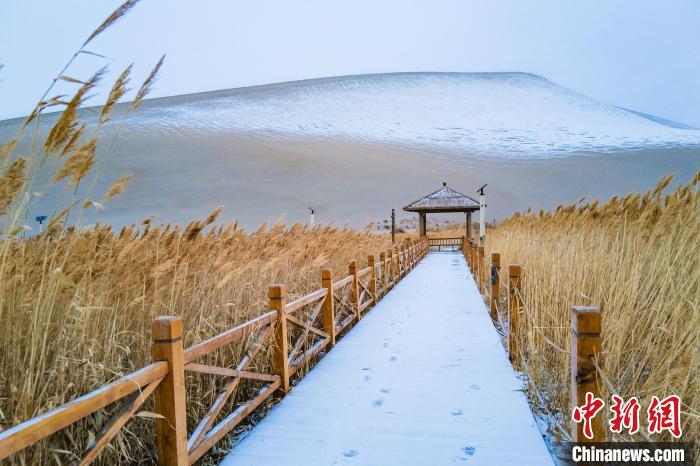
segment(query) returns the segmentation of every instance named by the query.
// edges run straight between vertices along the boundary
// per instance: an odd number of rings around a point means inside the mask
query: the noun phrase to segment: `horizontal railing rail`
[[[181,466],[193,464],[277,391],[287,393],[292,377],[302,375],[301,368],[309,368],[312,361],[335,344],[339,335],[355,323],[428,253],[430,245],[426,239],[410,240],[380,254],[378,260],[372,255],[368,257],[366,267],[358,270],[357,261],[350,262],[349,275],[334,282],[330,269],[321,271],[321,288],[287,303],[285,285],[274,285],[269,288],[269,310],[258,317],[184,349],[183,344],[183,323],[179,317],[158,317],[152,324],[152,351],[154,362],[103,387],[73,400],[55,409],[0,432],[0,460],[5,459],[63,429],[117,402],[122,402],[110,419],[81,453],[79,465],[86,465],[93,462],[151,395],[155,396],[156,428],[156,442],[159,464]],[[227,377],[210,407],[189,436],[187,432],[185,385],[185,372]],[[235,367],[220,367],[197,361],[219,349],[232,344],[247,344]],[[243,379],[263,385],[255,393],[217,423],[216,422]],[[272,351],[272,373],[256,371],[255,358],[265,348]]]

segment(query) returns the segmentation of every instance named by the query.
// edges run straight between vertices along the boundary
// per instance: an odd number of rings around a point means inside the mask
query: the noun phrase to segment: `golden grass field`
[[[290,300],[321,287],[320,269],[330,267],[337,278],[347,275],[349,262],[354,259],[365,265],[367,256],[385,249],[391,244],[387,237],[363,231],[330,227],[276,226],[248,234],[232,225],[212,228],[206,233],[199,232],[206,222],[194,222],[185,230],[145,224],[114,233],[108,226],[62,233],[54,237],[47,235],[13,243],[1,268],[2,298],[0,310],[0,371],[3,375],[0,393],[3,426],[9,427],[99,387],[150,362],[150,320],[159,315],[179,315],[184,319],[186,347],[262,314],[268,309],[267,285],[285,282]],[[152,439],[152,419],[138,419],[124,430],[114,443],[118,451],[103,456],[104,465],[118,458],[149,459],[149,443]],[[27,454],[50,448],[81,453],[90,435],[98,431],[106,417],[95,416],[61,433]],[[188,404],[191,423],[201,418],[217,393],[218,383],[210,377],[188,379]],[[238,362],[240,345],[218,353],[216,363],[229,368]],[[47,456],[70,460],[67,454],[55,451]],[[44,464],[47,455],[41,453],[32,464]]]
[[[501,284],[505,287],[507,264],[519,264],[524,267],[522,293],[525,315],[519,320],[522,358],[528,382],[528,392],[533,409],[549,419],[552,433],[560,439],[567,439],[569,428],[569,379],[570,313],[572,305],[596,305],[603,310],[603,345],[602,368],[609,383],[601,382],[601,391],[608,404],[613,392],[625,398],[637,396],[642,404],[641,425],[646,426],[645,410],[651,396],[679,395],[682,399],[683,440],[698,442],[700,437],[700,365],[698,350],[700,343],[700,212],[700,172],[688,183],[665,193],[673,177],[664,177],[652,191],[611,198],[606,204],[594,201],[559,207],[554,211],[517,213],[488,230],[484,256],[487,260],[494,251],[501,254]],[[436,232],[441,236],[460,235],[460,229]],[[644,441],[644,434],[637,434],[633,440]],[[507,315],[502,311],[501,319],[507,323]],[[501,302],[500,310],[505,311],[505,302]]]

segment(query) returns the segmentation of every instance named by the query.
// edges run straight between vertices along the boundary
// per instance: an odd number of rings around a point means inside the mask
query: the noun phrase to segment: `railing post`
[[[334,302],[334,295],[332,273],[332,269],[323,269],[321,274],[322,278],[322,287],[326,289],[327,291],[321,311],[322,315],[321,319],[322,323],[322,329],[330,336],[330,346],[335,345],[336,336],[335,327]]]
[[[381,280],[383,293],[386,294],[387,290],[387,285],[388,281],[387,274],[387,264],[386,260],[387,256],[386,252],[380,252],[380,261],[382,265]]]
[[[396,281],[395,280],[394,277],[393,268],[394,266],[393,251],[392,249],[388,249],[387,254],[389,262],[389,266],[387,271],[388,275],[392,282]]]
[[[396,284],[400,280],[401,274],[401,258],[400,249],[398,245],[394,247],[394,251],[395,265],[394,263],[395,271],[394,281]]]
[[[500,290],[500,278],[498,272],[500,268],[500,253],[491,253],[491,265],[490,288],[490,311],[492,319],[497,322],[499,320],[498,315],[498,309],[497,309]]]
[[[485,290],[483,281],[485,273],[484,248],[483,246],[478,246],[478,278],[479,290],[483,293],[487,290]]]
[[[472,244],[471,253],[472,270],[471,270],[474,278],[476,281],[478,269],[477,268],[477,254],[478,250],[476,244],[473,242]]]
[[[273,350],[273,368],[275,373],[281,377],[281,384],[280,388],[284,393],[288,392],[290,384],[289,375],[288,357],[289,357],[288,339],[287,318],[285,310],[286,306],[286,287],[282,284],[269,286],[269,304],[270,310],[276,310],[278,317],[275,332],[275,346]]]
[[[378,300],[377,293],[377,279],[375,259],[375,255],[368,255],[368,266],[371,268],[369,284],[369,291],[372,297],[372,302],[375,306]]]
[[[350,262],[349,269],[349,273],[353,276],[352,287],[352,298],[355,304],[356,316],[356,321],[359,321],[361,317],[361,304],[359,298],[359,283],[357,262],[358,261],[354,260]]]
[[[158,464],[162,466],[184,466],[189,464],[188,457],[184,368],[183,345],[183,326],[181,317],[157,317],[152,323],[152,357],[154,361],[168,361],[169,371],[155,390],[155,412],[163,417],[156,420],[156,427]]]
[[[585,404],[586,393],[590,392],[597,398],[601,398],[597,375],[597,370],[590,358],[594,358],[600,366],[602,317],[599,307],[573,306],[571,314],[571,345],[570,358],[571,380],[571,395],[570,399],[571,407],[570,413],[573,412],[573,408]],[[601,413],[591,420],[592,424],[593,439],[588,439],[583,433],[583,423],[576,423],[572,421],[572,439],[576,442],[598,442],[605,441],[606,435],[604,427],[604,417]]]
[[[510,360],[514,368],[520,370],[519,333],[519,323],[520,311],[522,306],[520,293],[522,266],[514,264],[509,266],[508,281],[508,311],[509,323],[508,346]]]
[[[400,243],[398,246],[398,253],[397,253],[399,260],[398,259],[399,271],[399,277],[403,277],[403,271],[405,267],[404,264],[404,260],[403,247]]]

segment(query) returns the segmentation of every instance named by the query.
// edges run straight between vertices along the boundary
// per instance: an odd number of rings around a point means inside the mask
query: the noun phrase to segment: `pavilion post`
[[[420,237],[425,237],[427,233],[426,223],[426,218],[427,214],[424,212],[419,212],[419,231]]]

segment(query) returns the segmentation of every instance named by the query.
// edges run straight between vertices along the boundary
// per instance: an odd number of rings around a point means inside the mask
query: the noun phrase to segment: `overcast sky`
[[[599,100],[700,127],[700,0],[598,0],[485,1],[400,0],[305,1],[142,0],[124,20],[95,40],[88,49],[110,57],[110,68],[114,75],[131,62],[136,62],[136,77],[142,79],[163,52],[168,55],[153,97],[326,76],[401,71],[521,71],[534,73]],[[54,76],[85,38],[121,2],[102,0],[3,0],[0,6],[0,62],[6,67],[0,71],[0,119],[26,115]],[[69,74],[82,79],[102,64],[99,58],[83,56]]]

